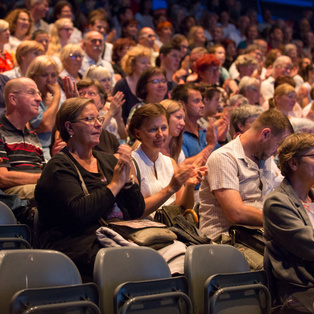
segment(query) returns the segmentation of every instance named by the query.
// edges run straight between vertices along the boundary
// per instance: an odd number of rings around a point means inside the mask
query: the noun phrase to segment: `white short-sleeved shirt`
[[[200,229],[210,238],[214,239],[223,233],[227,232],[232,223],[225,217],[219,204],[213,193],[214,190],[223,189],[232,189],[238,191],[244,204],[257,208],[262,210],[263,204],[265,197],[273,188],[271,172],[271,159],[264,160],[260,161],[259,166],[245,155],[239,136],[237,138],[212,153],[208,159],[206,165],[208,168],[208,174],[203,178],[199,192],[200,204]]]
[[[136,150],[132,152],[132,156],[136,161],[140,170],[141,180],[141,191],[144,197],[145,198],[156,194],[164,188],[169,184],[174,173],[174,171],[171,158],[160,153],[155,163],[156,170],[158,179],[156,178],[154,170],[154,164],[147,156],[139,146]],[[162,205],[170,205],[175,203],[176,199],[176,195],[175,193]]]

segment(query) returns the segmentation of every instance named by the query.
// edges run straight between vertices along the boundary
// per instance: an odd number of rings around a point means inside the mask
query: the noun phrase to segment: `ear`
[[[299,164],[296,158],[292,157],[294,158],[292,158],[288,161],[289,167],[290,165],[291,170],[296,171],[298,167]]]
[[[74,131],[72,127],[71,122],[67,121],[65,123],[65,128],[66,128],[68,133],[71,137],[72,134],[72,136],[74,135]]]
[[[135,138],[139,140],[141,140],[140,137],[139,133],[140,135],[140,131],[137,129],[135,129],[134,132]]]
[[[13,93],[9,93],[8,97],[9,101],[9,102],[11,105],[12,106],[16,107],[17,105],[16,99],[16,95]]]
[[[240,123],[237,123],[237,125],[238,129],[242,132],[240,133],[244,133],[245,126]]]
[[[160,60],[164,60],[165,57],[163,53],[159,55],[160,59]]]
[[[262,140],[265,140],[270,138],[271,134],[271,130],[268,128],[266,128],[262,130],[261,136]]]

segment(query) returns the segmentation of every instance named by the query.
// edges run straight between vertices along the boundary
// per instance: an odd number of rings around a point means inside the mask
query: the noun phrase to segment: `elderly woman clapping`
[[[76,264],[82,273],[91,276],[95,257],[100,246],[96,240],[95,230],[100,226],[99,219],[106,219],[117,218],[126,220],[141,217],[144,210],[144,201],[137,184],[130,180],[134,170],[131,166],[131,149],[125,145],[120,146],[118,161],[113,155],[92,150],[99,142],[99,138],[102,128],[102,120],[95,105],[93,100],[84,98],[71,98],[64,102],[58,112],[56,120],[56,126],[62,138],[67,144],[61,153],[56,154],[48,163],[37,185],[35,195],[38,206],[40,225],[42,229],[40,240],[41,248],[58,250],[68,255]]]

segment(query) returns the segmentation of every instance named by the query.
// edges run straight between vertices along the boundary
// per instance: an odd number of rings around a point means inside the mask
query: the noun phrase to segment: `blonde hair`
[[[22,41],[18,46],[16,50],[16,54],[15,55],[18,65],[21,65],[22,61],[22,56],[26,56],[27,54],[35,51],[39,51],[42,54],[44,54],[44,49],[43,45],[33,40],[24,40],[26,41]]]
[[[111,86],[112,89],[113,87],[112,77],[110,73],[106,68],[102,66],[92,65],[86,70],[83,76],[83,79],[88,79],[86,78],[98,80],[99,82],[103,79],[106,78],[110,78]]]
[[[84,51],[79,44],[77,44],[69,43],[62,48],[60,52],[60,56],[61,62],[67,61],[66,60],[72,53],[79,52],[84,58]]]
[[[73,28],[73,24],[72,21],[68,18],[60,18],[54,23],[52,28],[50,32],[50,41],[48,51],[47,50],[47,55],[54,55],[60,52],[62,47],[61,48],[61,44],[59,36],[59,31],[65,24],[69,24],[69,22],[72,26]]]
[[[188,42],[191,47],[194,47],[195,41],[195,33],[196,33],[198,29],[203,29],[203,27],[198,25],[194,26],[192,26],[188,34]]]
[[[144,57],[148,57],[151,61],[151,52],[149,48],[142,46],[135,46],[130,49],[122,59],[121,62],[123,71],[128,75],[131,75],[134,70],[135,63],[137,58]]]
[[[0,32],[4,31],[5,29],[9,28],[9,23],[6,21],[2,19],[0,19]]]
[[[172,157],[177,163],[182,147],[183,136],[184,128],[177,137],[172,137],[170,143],[169,142],[170,152],[170,157]],[[169,116],[174,113],[182,109],[185,113],[186,115],[186,110],[185,106],[181,102],[169,99],[166,99],[160,102],[160,103],[166,110]],[[170,125],[170,120],[169,123]]]
[[[36,75],[40,75],[51,65],[55,67],[57,74],[58,75],[60,71],[56,62],[51,56],[41,55],[43,56],[38,56],[37,58],[32,61],[28,68],[26,75],[26,77],[30,78],[34,80],[34,79]]]
[[[273,98],[269,99],[269,108],[271,109],[276,108],[277,104],[276,98],[281,96],[286,95],[291,92],[295,92],[296,94],[295,88],[291,85],[287,83],[285,83],[276,87]]]

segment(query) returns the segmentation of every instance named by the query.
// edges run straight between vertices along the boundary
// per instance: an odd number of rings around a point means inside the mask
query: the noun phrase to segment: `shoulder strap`
[[[141,175],[139,167],[137,162],[133,156],[132,159],[132,160],[136,170],[136,173],[138,181],[139,186],[141,189]]]
[[[59,152],[59,154],[60,154],[67,158],[74,167],[76,170],[78,174],[79,178],[81,182],[81,186],[83,191],[85,195],[86,196],[90,195],[88,191],[83,178],[79,170],[75,164],[68,155],[63,152]]]

